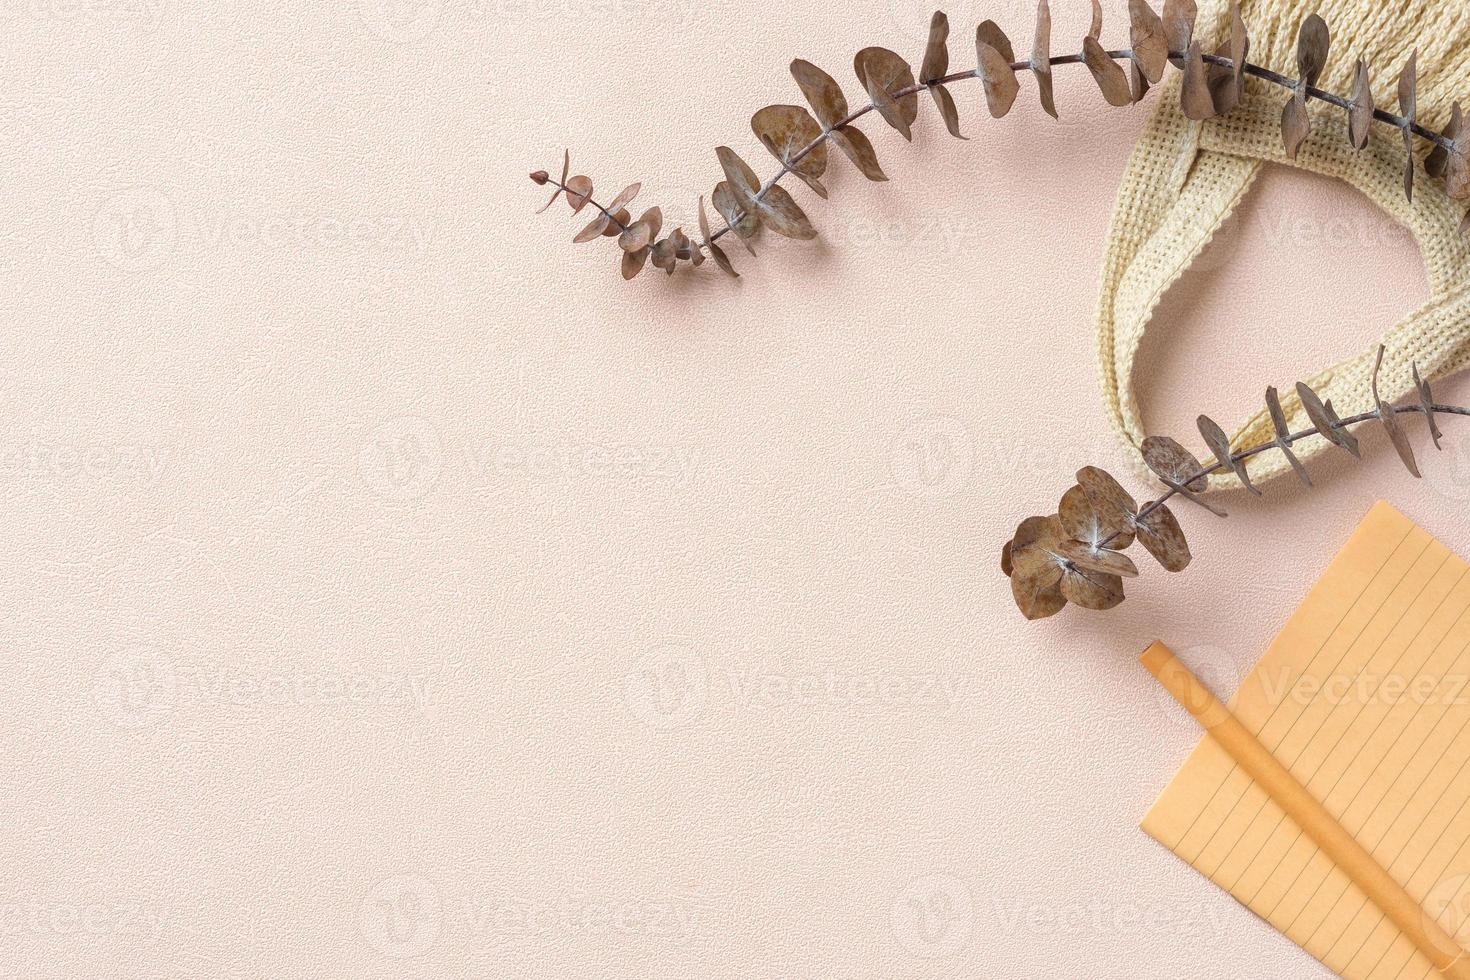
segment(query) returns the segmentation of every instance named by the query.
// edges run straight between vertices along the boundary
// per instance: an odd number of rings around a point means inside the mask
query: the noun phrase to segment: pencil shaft
[[[1215,741],[1400,930],[1429,958],[1443,975],[1458,980],[1470,980],[1470,961],[1457,941],[1444,930],[1334,817],[1189,670],[1168,648],[1156,642],[1139,659],[1169,692],[1197,719]]]

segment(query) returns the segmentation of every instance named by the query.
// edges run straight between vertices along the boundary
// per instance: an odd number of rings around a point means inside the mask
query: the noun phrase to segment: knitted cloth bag
[[[1171,72],[1124,176],[1109,232],[1098,321],[1099,364],[1104,401],[1113,425],[1140,467],[1143,430],[1131,370],[1142,336],[1165,291],[1183,275],[1245,195],[1267,160],[1346,180],[1413,234],[1426,265],[1431,301],[1385,333],[1387,351],[1379,388],[1391,402],[1413,390],[1412,365],[1431,380],[1470,367],[1470,241],[1457,233],[1465,208],[1448,197],[1443,182],[1419,173],[1412,205],[1403,191],[1404,149],[1400,130],[1376,123],[1367,149],[1355,152],[1348,139],[1345,111],[1312,100],[1312,133],[1294,162],[1285,157],[1280,126],[1286,89],[1249,79],[1244,99],[1230,114],[1202,123],[1188,121],[1180,107],[1181,72]],[[1417,48],[1419,122],[1442,132],[1456,99],[1470,98],[1470,3],[1417,0],[1242,0],[1243,15],[1252,35],[1250,61],[1294,75],[1297,28],[1313,12],[1321,14],[1333,31],[1332,55],[1318,87],[1345,94],[1350,90],[1357,56],[1370,64],[1378,105],[1396,110],[1397,74]],[[1375,347],[1305,380],[1345,415],[1370,407]],[[1229,11],[1226,0],[1202,0],[1196,32],[1208,52],[1228,36]],[[1268,442],[1275,436],[1272,421],[1263,409],[1232,435],[1233,447]],[[1253,480],[1267,480],[1289,468],[1283,454],[1259,454],[1248,465]],[[1283,406],[1293,431],[1313,428],[1294,392],[1282,391]],[[1325,439],[1301,443],[1304,459],[1329,447]],[[1232,475],[1211,481],[1222,490],[1240,486]],[[1415,151],[1421,165],[1428,148],[1419,144]]]

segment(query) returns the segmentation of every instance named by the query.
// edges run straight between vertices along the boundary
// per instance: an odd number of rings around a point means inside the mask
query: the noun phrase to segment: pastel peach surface
[[[1446,452],[1414,482],[1379,435],[1364,437],[1364,459],[1314,467],[1315,491],[1279,484],[1189,528],[1200,561],[1103,615],[1078,610],[1037,625],[1019,617],[994,557],[1023,514],[1047,511],[1084,464],[1125,475],[1098,398],[1092,325],[1107,218],[1142,112],[1107,111],[1087,73],[1055,74],[1058,122],[1037,109],[986,122],[983,91],[955,92],[970,141],[954,141],[931,112],[881,154],[887,184],[833,166],[830,207],[798,182],[790,189],[823,237],[740,256],[745,276],[621,277],[601,245],[569,246],[586,214],[554,232],[526,172],[559,163],[564,145],[611,191],[643,179],[642,206],[707,196],[722,143],[758,159],[751,108],[801,97],[784,68],[793,56],[838,66],[872,43],[921,59],[930,9],[863,1],[843,7],[628,2],[571,7],[426,0],[316,5],[27,5],[7,21],[10,217],[1,245],[11,310],[4,393],[5,792],[0,962],[18,975],[683,976],[1315,976],[1312,961],[1138,832],[1137,821],[1197,737],[1133,658],[1161,636],[1215,689],[1228,692],[1375,498],[1386,497],[1459,552],[1470,552],[1470,433],[1446,423]],[[1264,379],[1283,385],[1370,343],[1425,291],[1409,240],[1348,189],[1283,171],[1271,175],[1167,302],[1141,360],[1150,423],[1188,444],[1200,411],[1226,424],[1255,409]],[[1025,37],[1032,5],[1004,2],[976,12]],[[1082,38],[1089,13],[1056,5],[1055,37]],[[1465,404],[1464,379],[1435,385],[1440,400]]]

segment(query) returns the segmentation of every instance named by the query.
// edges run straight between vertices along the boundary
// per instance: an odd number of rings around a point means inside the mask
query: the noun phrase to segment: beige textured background
[[[1413,483],[1373,438],[1366,464],[1320,466],[1318,492],[1276,486],[1266,502],[1235,500],[1229,522],[1184,513],[1200,561],[1179,578],[1149,568],[1120,612],[1023,623],[995,561],[1016,520],[1051,506],[1080,464],[1120,465],[1096,396],[1091,322],[1102,235],[1141,111],[1106,111],[1083,77],[1059,74],[1060,126],[1035,109],[1029,85],[1010,120],[985,122],[977,89],[957,90],[972,142],[946,138],[928,106],[913,147],[869,125],[893,183],[870,186],[837,162],[832,206],[811,205],[825,242],[770,245],[738,286],[711,274],[622,285],[609,242],[572,248],[578,221],[541,205],[524,172],[557,165],[564,144],[604,191],[643,178],[643,200],[686,222],[719,173],[710,147],[727,141],[768,168],[745,120],[761,104],[798,98],[783,66],[796,55],[824,64],[851,90],[851,53],[884,42],[916,58],[930,9],[894,0],[785,5],[732,0],[391,0],[185,4],[174,0],[18,0],[3,6],[6,207],[0,545],[3,610],[0,973],[6,976],[1306,977],[1320,969],[1135,829],[1136,821],[1196,737],[1132,660],[1149,639],[1166,637],[1227,691],[1372,500],[1384,495],[1459,549],[1470,552],[1470,427]],[[1344,187],[1276,172],[1168,306],[1143,355],[1153,422],[1186,435],[1197,412],[1238,420],[1265,388],[1364,347],[1425,292],[1413,245]],[[986,15],[1029,40],[1029,3],[951,7],[959,39]],[[1058,9],[1058,37],[1081,35],[1082,5]]]

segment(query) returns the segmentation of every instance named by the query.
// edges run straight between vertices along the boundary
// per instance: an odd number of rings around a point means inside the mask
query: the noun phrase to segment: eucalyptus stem
[[[1268,442],[1234,452],[1225,460],[1218,461],[1176,481],[1162,496],[1141,506],[1134,521],[1141,522],[1182,492],[1181,487],[1186,488],[1195,481],[1218,473],[1229,475],[1233,470],[1232,463],[1244,461],[1279,447],[1276,439]],[[1427,407],[1419,405],[1384,406],[1393,414],[1436,414],[1470,416],[1470,408],[1436,404],[1432,404]],[[1332,422],[1331,427],[1334,431],[1347,429],[1352,426],[1382,418],[1377,409]],[[1321,431],[1315,427],[1281,437],[1289,445],[1314,436],[1322,436]],[[1118,530],[1098,543],[1098,548],[1104,548],[1127,532]]]
[[[824,128],[821,134],[793,155],[753,195],[755,201],[760,202],[779,181],[792,171],[792,167],[828,140],[834,130],[850,124],[875,109],[877,105],[871,102],[857,109],[833,126]],[[1374,118],[1401,130],[1406,130],[1450,152],[1456,149],[1454,138],[1382,109],[1374,108]],[[955,73],[898,89],[890,94],[894,100],[906,98],[933,87],[982,77],[979,67],[973,70]],[[1299,87],[1300,80],[1246,61],[1241,72],[1293,91]],[[1304,96],[1348,110],[1356,106],[1352,100],[1314,86],[1306,86]],[[1049,66],[1085,64],[1084,56],[1080,53],[1049,58]],[[1223,55],[1202,54],[1204,63],[1232,70],[1236,62]],[[1132,60],[1132,48],[1106,51],[1106,56],[1115,62]],[[1032,70],[1036,62],[1020,59],[1010,64],[1012,72]],[[1171,50],[1168,55],[1169,63],[1177,66],[1189,53]],[[714,233],[706,243],[697,243],[697,247],[717,241],[733,228],[728,225]]]

